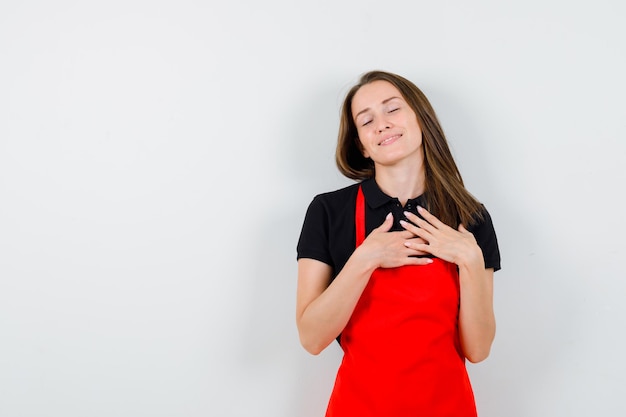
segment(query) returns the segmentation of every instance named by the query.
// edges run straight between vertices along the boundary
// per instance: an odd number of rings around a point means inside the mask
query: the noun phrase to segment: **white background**
[[[306,208],[315,194],[351,184],[337,173],[333,159],[341,98],[361,73],[381,68],[404,75],[423,89],[437,111],[467,185],[492,213],[500,243],[504,268],[496,274],[497,337],[489,360],[469,367],[481,416],[625,416],[626,368],[626,307],[624,197],[626,149],[626,8],[620,0],[430,1],[179,1],[1,1],[0,8],[0,417],[218,416],[303,417],[322,416],[342,352],[335,343],[318,357],[308,355],[299,345],[294,319],[296,271],[295,247]]]

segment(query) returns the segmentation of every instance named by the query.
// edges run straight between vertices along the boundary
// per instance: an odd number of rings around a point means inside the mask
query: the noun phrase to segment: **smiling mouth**
[[[395,135],[385,139],[378,144],[378,146],[383,146],[392,143],[401,137],[401,135]]]

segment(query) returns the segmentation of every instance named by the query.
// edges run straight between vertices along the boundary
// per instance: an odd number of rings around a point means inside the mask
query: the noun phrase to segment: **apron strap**
[[[356,247],[360,246],[365,239],[365,201],[361,186],[359,185],[357,197],[356,202],[355,219],[356,233]]]

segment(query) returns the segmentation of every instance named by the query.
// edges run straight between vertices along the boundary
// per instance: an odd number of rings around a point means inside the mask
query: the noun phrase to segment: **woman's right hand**
[[[418,258],[421,252],[408,248],[403,244],[408,240],[416,239],[417,244],[425,242],[408,230],[391,232],[393,219],[390,214],[379,227],[373,230],[360,246],[352,254],[340,273],[332,280],[332,267],[315,259],[301,258],[298,262],[298,282],[296,308],[296,320],[302,345],[312,354],[318,354],[330,344],[342,331],[350,318],[355,307],[374,270],[380,267],[391,268],[406,265],[423,265],[432,262],[429,258]]]
[[[373,270],[377,268],[391,268],[409,265],[421,265],[428,264],[432,262],[431,258],[415,257],[428,254],[425,252],[420,252],[407,248],[405,244],[408,239],[415,240],[415,243],[426,243],[424,240],[407,230],[389,232],[393,225],[393,215],[389,213],[382,224],[371,232],[359,247],[354,252],[353,257],[355,256],[371,267]]]

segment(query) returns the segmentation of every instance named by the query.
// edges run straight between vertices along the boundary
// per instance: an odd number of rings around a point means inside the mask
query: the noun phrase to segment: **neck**
[[[423,163],[415,164],[414,162],[411,164],[404,164],[404,166],[376,166],[376,170],[375,179],[377,184],[384,193],[392,197],[397,197],[404,207],[408,199],[415,198],[424,193],[425,189],[425,175]]]

